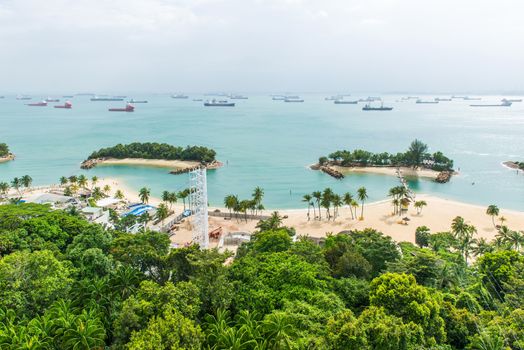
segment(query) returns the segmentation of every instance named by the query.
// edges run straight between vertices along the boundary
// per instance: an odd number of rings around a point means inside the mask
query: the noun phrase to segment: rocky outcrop
[[[443,171],[439,173],[435,179],[436,182],[441,183],[445,183],[449,182],[453,174],[453,172],[451,171]]]
[[[0,157],[0,163],[10,161],[15,159],[15,155],[13,153],[9,153],[8,155],[4,157]]]
[[[93,168],[100,162],[104,161],[106,159],[104,158],[95,158],[93,159],[88,159],[82,162],[80,166],[81,169],[89,169]]]
[[[204,167],[208,170],[217,169],[223,166],[223,163],[220,162],[216,160],[212,162],[207,164],[200,164],[193,167],[182,168],[173,170],[168,173],[175,175],[191,172],[189,171],[195,170],[199,168]]]
[[[319,167],[319,170],[337,179],[341,179],[344,178],[344,175],[340,172],[337,170],[333,168],[328,166],[323,165]]]

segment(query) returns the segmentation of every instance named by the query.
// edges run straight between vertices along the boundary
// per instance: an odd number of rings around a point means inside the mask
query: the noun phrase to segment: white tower
[[[189,200],[193,218],[193,233],[192,238],[194,243],[198,243],[201,249],[207,249],[209,244],[208,221],[208,209],[207,188],[206,167],[201,167],[189,172],[190,180],[190,196]]]

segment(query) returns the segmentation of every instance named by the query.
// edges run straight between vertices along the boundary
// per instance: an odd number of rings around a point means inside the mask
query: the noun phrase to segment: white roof
[[[96,205],[99,207],[105,207],[116,204],[120,202],[120,200],[113,198],[105,198],[96,202]]]
[[[42,194],[38,194],[31,197],[26,200],[26,202],[33,203],[43,204],[48,203],[58,203],[56,202],[65,203],[74,199],[72,197],[54,194],[52,193],[44,193]]]

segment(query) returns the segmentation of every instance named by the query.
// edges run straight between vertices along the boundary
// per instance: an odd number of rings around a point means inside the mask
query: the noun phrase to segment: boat
[[[364,111],[390,111],[394,108],[392,107],[384,107],[383,104],[379,107],[374,107],[369,104],[367,104],[361,109]]]
[[[127,102],[132,104],[135,103],[148,103],[148,101],[146,100],[138,100],[131,99],[131,100]]]
[[[334,104],[356,104],[359,102],[355,100],[355,101],[339,99],[338,99],[334,101]]]
[[[419,99],[415,101],[417,102],[415,103],[420,104],[437,104],[440,102],[436,100],[423,100]]]
[[[235,105],[235,103],[234,102],[230,102],[226,100],[218,100],[212,99],[214,100],[206,100],[208,101],[204,102],[204,106],[209,107],[234,107]]]
[[[231,99],[248,99],[248,97],[247,96],[239,95],[233,95],[233,94],[228,97]]]
[[[33,103],[26,104],[29,106],[35,106],[42,107],[47,106],[47,103],[44,99],[44,101]]]
[[[500,101],[502,102],[522,102],[522,99],[507,99],[505,98]]]
[[[448,101],[452,101],[452,99],[450,98],[436,98],[433,100],[440,102]]]
[[[67,101],[63,104],[65,105],[55,105],[54,108],[67,109],[71,109],[72,107],[72,103],[69,101]]]
[[[189,97],[186,95],[181,94],[177,94],[175,95],[171,95],[171,98],[176,99],[186,99]]]
[[[94,101],[123,101],[124,99],[125,98],[117,97],[94,97],[89,100]]]
[[[45,101],[49,103],[50,102],[58,102],[61,100],[54,98],[46,98]]]
[[[462,99],[464,100],[468,97],[466,96],[458,96],[454,95],[450,98],[455,99]]]
[[[512,102],[506,101],[501,102],[503,103],[497,104],[472,104],[469,106],[474,107],[510,107],[512,104]]]
[[[17,100],[31,100],[32,98],[33,97],[19,95],[19,96],[16,97]]]
[[[304,99],[303,99],[298,96],[289,96],[284,99],[284,102],[293,103],[300,103],[304,102]]]
[[[135,107],[132,104],[128,103],[127,103],[125,108],[109,108],[108,111],[119,112],[133,112]]]

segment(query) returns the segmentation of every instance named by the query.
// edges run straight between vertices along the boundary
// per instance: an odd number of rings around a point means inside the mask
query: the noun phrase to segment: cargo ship
[[[472,104],[469,106],[474,107],[510,107],[512,104],[512,102],[506,101],[501,102],[503,103],[497,104]]]
[[[246,96],[240,95],[236,95],[232,94],[228,97],[231,99],[248,99],[248,97]]]
[[[507,99],[505,98],[500,101],[502,102],[512,102],[510,103],[517,102],[522,102],[522,99]]]
[[[72,103],[69,101],[67,101],[63,104],[65,105],[55,105],[54,108],[69,109],[73,108],[72,107]]]
[[[132,99],[127,103],[132,103],[130,104],[137,103],[148,103],[148,101],[146,100],[138,100]]]
[[[181,94],[177,94],[175,95],[171,95],[171,98],[176,99],[186,99],[189,97],[186,95]]]
[[[430,101],[432,100],[428,100],[428,101],[419,99],[415,102],[418,104],[437,104],[440,102],[436,100]]]
[[[327,101],[334,101],[343,99],[344,96],[342,95],[333,95],[331,96],[323,98]]]
[[[89,100],[94,101],[123,101],[124,99],[125,98],[117,97],[94,97]]]
[[[356,104],[359,102],[355,100],[356,101],[345,100],[341,99],[338,99],[334,101],[334,104]]]
[[[273,95],[272,98],[272,100],[279,101],[284,101],[286,98],[286,96],[282,95]]]
[[[469,101],[476,100],[481,100],[481,98],[479,97],[472,97],[466,96],[462,99]]]
[[[304,102],[304,99],[303,99],[298,96],[287,96],[284,100],[284,102],[291,103],[300,103]]]
[[[204,106],[209,107],[234,107],[235,105],[235,103],[231,102],[226,101],[228,100],[216,100],[214,99],[209,101],[204,102]]]
[[[74,98],[74,96],[72,95],[64,95],[61,97],[66,98]]]
[[[16,97],[17,100],[31,100],[32,98],[33,97],[19,95],[19,96]]]
[[[61,100],[54,98],[49,98],[49,97],[45,99],[45,102],[49,103],[52,102],[58,102]]]
[[[361,109],[364,111],[390,111],[394,108],[392,107],[385,107],[382,105],[379,107],[374,107],[369,104],[367,104]]]
[[[35,106],[42,107],[47,106],[47,102],[46,101],[43,101],[39,102],[26,104],[29,106]]]
[[[440,102],[448,101],[452,101],[452,99],[450,98],[436,98],[433,100]]]
[[[109,108],[108,111],[117,112],[133,112],[135,108],[134,106],[128,103],[125,108]]]

